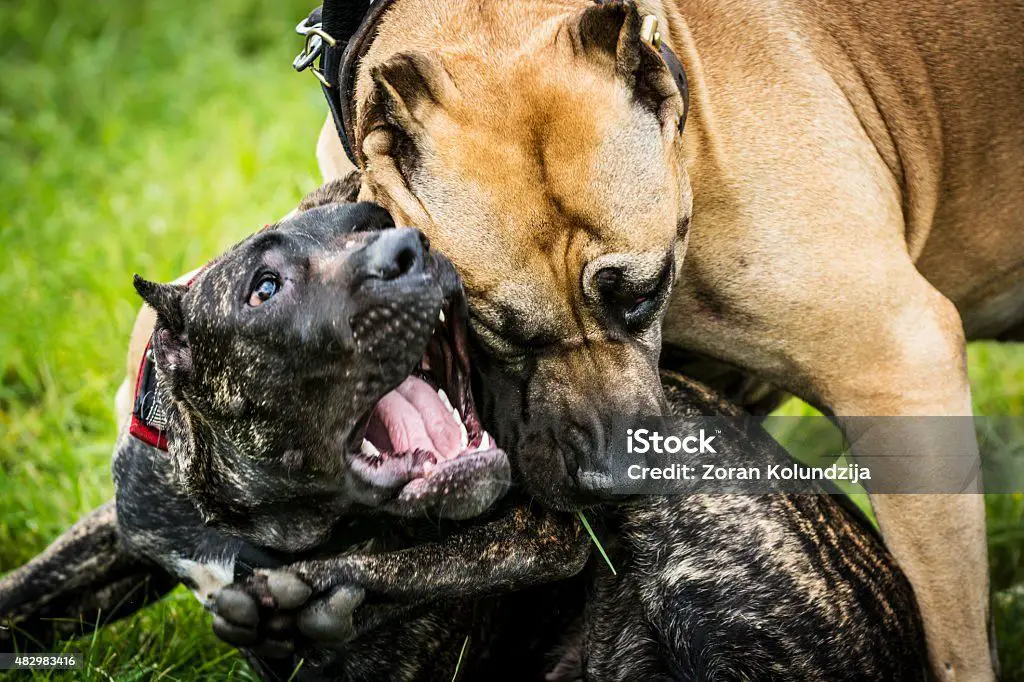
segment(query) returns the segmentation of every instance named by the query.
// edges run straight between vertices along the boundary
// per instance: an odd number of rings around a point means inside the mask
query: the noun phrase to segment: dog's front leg
[[[129,553],[120,542],[114,505],[107,503],[80,520],[31,561],[0,579],[0,651],[30,651],[51,649],[57,640],[87,634],[97,627],[130,615],[161,597],[176,586],[179,581],[155,564]]]
[[[823,404],[834,410],[847,434],[857,461],[872,468],[873,480],[867,483],[875,513],[887,545],[913,586],[924,620],[932,666],[941,678],[951,680],[991,680],[987,637],[988,585],[984,507],[973,426],[962,323],[955,307],[915,272],[907,274],[897,296],[864,303],[866,307],[852,317],[859,329],[834,319],[832,328],[845,334],[817,340],[822,353],[805,364],[808,379]],[[959,494],[884,494],[907,489],[922,492]],[[880,343],[867,343],[867,338],[878,338]]]
[[[572,576],[581,570],[589,555],[589,539],[576,516],[532,506],[523,505],[514,507],[497,520],[477,526],[472,526],[439,543],[421,545],[389,553],[346,556],[294,564],[286,569],[318,592],[326,591],[339,584],[354,583],[375,594],[396,599],[425,599],[470,598],[519,589]]]
[[[223,589],[215,599],[215,633],[234,645],[244,646],[276,636],[284,638],[285,621],[294,622],[300,634],[320,642],[344,642],[413,605],[434,600],[469,599],[506,592],[569,577],[581,571],[589,555],[589,539],[575,516],[524,505],[514,507],[494,521],[468,528],[438,543],[426,544],[388,553],[344,555],[296,563],[280,569],[257,571],[251,580]],[[367,594],[391,600],[391,604],[353,624],[353,613]],[[289,653],[293,644],[281,641],[280,654]]]

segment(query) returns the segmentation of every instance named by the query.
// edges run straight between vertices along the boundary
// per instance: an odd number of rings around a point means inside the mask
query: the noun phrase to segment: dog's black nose
[[[407,274],[417,272],[423,268],[425,258],[429,248],[429,243],[425,235],[418,230],[411,228],[396,228],[383,231],[365,250],[365,259],[366,277],[387,281],[395,280]]]

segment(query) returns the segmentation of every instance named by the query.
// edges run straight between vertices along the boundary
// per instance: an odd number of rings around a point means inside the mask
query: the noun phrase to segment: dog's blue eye
[[[267,274],[262,276],[256,284],[251,293],[248,302],[250,306],[255,307],[261,305],[275,295],[280,289],[280,281],[276,276]]]

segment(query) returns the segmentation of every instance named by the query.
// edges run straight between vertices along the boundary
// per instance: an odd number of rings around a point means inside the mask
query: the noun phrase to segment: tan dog
[[[639,15],[616,4],[597,7],[588,0],[398,0],[385,14],[357,76],[355,144],[365,173],[361,197],[382,203],[403,223],[419,226],[461,271],[470,297],[476,341],[488,352],[488,381],[496,393],[485,408],[503,422],[498,440],[517,453],[529,485],[554,506],[573,506],[600,494],[600,481],[577,474],[607,440],[608,415],[615,410],[651,411],[660,400],[654,366],[660,342],[730,364],[839,415],[968,415],[971,409],[964,359],[965,338],[1024,337],[1024,127],[1019,110],[1024,101],[1024,3],[1008,0],[935,3],[928,0],[641,0],[639,11],[659,18],[661,36],[682,60],[690,80],[691,108],[683,135],[678,134],[682,103],[663,68],[638,59]],[[896,496],[872,499],[885,537],[916,590],[925,619],[932,663],[945,679],[989,679],[992,675],[986,636],[988,593],[982,496]],[[349,169],[329,119],[317,153],[327,180]],[[667,305],[666,262],[678,283]],[[929,453],[930,443],[906,445]]]
[[[656,384],[647,359],[658,333],[654,324],[633,337],[608,322],[597,287],[604,269],[637,298],[659,293],[658,265],[671,255],[682,268],[664,322],[663,341],[737,366],[838,415],[967,415],[971,409],[964,359],[964,338],[1021,337],[1024,308],[1024,125],[1018,111],[1024,103],[1024,3],[1012,1],[937,3],[920,0],[837,1],[653,0],[640,2],[640,13],[658,16],[662,35],[686,66],[692,94],[690,116],[681,139],[676,133],[681,101],[667,90],[665,72],[630,73],[630,55],[640,37],[629,14],[582,0],[399,0],[384,17],[358,77],[356,142],[366,174],[363,196],[384,204],[399,220],[419,226],[459,267],[470,293],[479,340],[520,389],[519,403],[500,406],[522,419],[521,462],[547,482],[551,501],[564,503],[589,482],[573,480],[579,448],[602,441],[600,411],[651,405]],[[984,679],[992,676],[986,639],[987,589],[983,499],[975,496],[877,496],[873,501],[885,537],[916,589],[926,621],[933,665],[948,679]],[[553,412],[574,427],[552,436],[567,462],[531,461],[541,427],[531,430],[530,416]],[[327,175],[346,165],[330,120],[317,153]]]

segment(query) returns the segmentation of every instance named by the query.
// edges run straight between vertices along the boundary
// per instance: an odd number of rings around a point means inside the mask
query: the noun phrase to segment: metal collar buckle
[[[641,39],[656,50],[660,49],[662,42],[658,19],[655,15],[643,15],[640,33]]]
[[[322,22],[308,24],[308,18],[300,22],[295,29],[296,33],[305,37],[305,41],[303,49],[295,58],[292,63],[293,68],[299,72],[309,69],[320,82],[326,87],[333,87],[323,73],[313,62],[322,54],[324,43],[333,48],[337,41],[329,34],[322,29]]]

